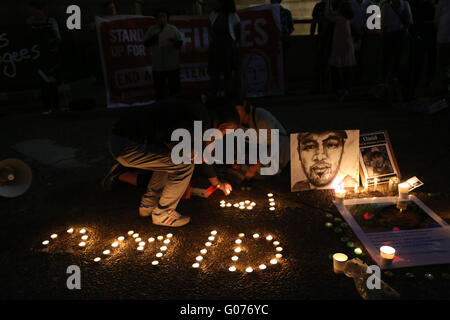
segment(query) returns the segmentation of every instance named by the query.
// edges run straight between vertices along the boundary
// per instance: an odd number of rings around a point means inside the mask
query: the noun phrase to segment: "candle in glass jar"
[[[333,256],[333,264],[334,272],[337,273],[343,273],[344,271],[344,269],[348,259],[348,256],[342,253],[335,253]]]
[[[402,183],[398,184],[398,189],[399,197],[403,199],[407,199],[408,198],[409,188],[409,184],[407,183]]]

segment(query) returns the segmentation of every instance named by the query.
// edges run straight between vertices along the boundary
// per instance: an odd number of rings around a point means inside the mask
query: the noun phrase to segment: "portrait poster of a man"
[[[330,189],[340,186],[350,188],[359,183],[359,130],[330,130],[332,131],[297,133],[291,134],[290,138],[291,146],[291,191],[301,191],[317,189]]]

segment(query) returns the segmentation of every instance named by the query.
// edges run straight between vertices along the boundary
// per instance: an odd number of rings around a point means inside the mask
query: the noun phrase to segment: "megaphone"
[[[0,162],[0,196],[10,198],[17,197],[23,194],[27,191],[31,184],[32,178],[32,171],[30,167],[24,162],[20,160],[16,159],[7,159]]]

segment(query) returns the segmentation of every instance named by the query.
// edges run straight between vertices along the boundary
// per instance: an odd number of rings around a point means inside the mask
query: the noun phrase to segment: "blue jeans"
[[[156,215],[169,212],[175,209],[188,186],[194,170],[194,164],[173,164],[169,153],[162,152],[158,146],[150,145],[138,144],[126,138],[113,134],[110,138],[109,145],[110,151],[114,158],[123,166],[145,170],[153,171],[152,177],[148,184],[147,191],[142,197],[141,204],[155,209],[151,212]]]

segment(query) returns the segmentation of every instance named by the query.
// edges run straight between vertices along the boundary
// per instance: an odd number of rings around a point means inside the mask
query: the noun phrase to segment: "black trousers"
[[[176,93],[180,92],[181,88],[179,73],[179,69],[174,70],[164,71],[152,71],[154,84],[155,94],[155,99],[160,100],[165,98],[169,96],[175,95]]]

